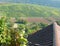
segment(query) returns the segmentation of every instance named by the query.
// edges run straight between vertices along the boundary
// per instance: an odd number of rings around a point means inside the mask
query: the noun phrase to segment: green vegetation
[[[60,24],[60,20],[58,21],[56,21],[59,26]]]
[[[18,46],[16,45],[21,46],[27,46],[28,41],[27,40],[24,36],[26,36],[25,33],[24,27],[20,28],[22,29],[20,31],[18,27],[20,27],[16,24],[15,24],[11,27],[7,26],[8,24],[6,22],[6,17],[2,17],[0,20],[0,45],[3,46]],[[22,26],[23,26],[23,25],[22,24]]]
[[[0,45],[3,46],[28,46],[28,42],[27,38],[29,34],[33,33],[47,26],[46,24],[42,23],[29,23],[23,20],[18,21],[20,20],[18,20],[14,23],[10,22],[9,19],[10,18],[5,17],[1,17],[0,22]],[[7,21],[8,21],[8,22],[7,23]]]
[[[29,4],[22,4],[16,3],[18,4],[0,4],[0,16],[5,16],[5,15],[9,17],[54,17],[57,18],[55,17],[60,17],[60,9],[48,7],[39,5]]]
[[[8,16],[6,17],[1,17],[0,20],[0,45],[3,46],[18,46],[16,45],[21,46],[28,46],[28,40],[27,39],[28,35],[33,33],[47,26],[49,24],[40,23],[36,22],[38,23],[32,22],[34,23],[30,23],[26,21],[18,19],[20,17],[41,17],[46,18],[46,19],[50,17],[59,18],[60,16],[60,12],[59,14],[60,10],[59,8],[59,10],[55,8],[51,8],[44,6],[37,5],[29,4],[0,4],[0,16]],[[16,18],[16,22],[11,22],[14,21],[14,20],[11,21],[9,17],[12,17],[13,20],[13,17]],[[57,22],[59,25],[60,23],[59,24],[60,21],[58,21]]]

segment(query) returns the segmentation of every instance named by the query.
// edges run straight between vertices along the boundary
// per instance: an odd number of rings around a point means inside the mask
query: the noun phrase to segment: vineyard
[[[13,17],[41,17],[45,18],[52,17],[58,19],[56,18],[60,18],[60,9],[56,8],[49,7],[40,5],[30,4],[22,4],[18,3],[16,4],[10,3],[12,4],[0,4],[0,16],[4,16]]]
[[[29,42],[27,39],[28,35],[37,31],[38,30],[39,30],[47,26],[47,24],[39,23],[30,23],[26,21],[22,20],[18,20],[15,22],[11,22],[8,17],[4,17],[4,16],[0,18],[0,45],[3,46],[28,46],[28,42]]]

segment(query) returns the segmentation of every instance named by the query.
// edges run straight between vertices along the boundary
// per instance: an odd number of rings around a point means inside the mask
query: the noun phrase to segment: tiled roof
[[[36,32],[35,33],[28,36],[28,41],[34,44],[39,44],[45,46],[54,46],[52,45],[56,42],[53,42],[54,38],[54,35],[56,38],[56,33],[57,35],[58,37],[58,34],[55,32],[58,31],[59,31],[60,27],[60,26],[59,26],[55,23],[52,24],[43,29]]]

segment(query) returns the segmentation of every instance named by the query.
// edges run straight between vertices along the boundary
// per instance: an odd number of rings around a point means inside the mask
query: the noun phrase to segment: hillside
[[[5,15],[9,17],[43,17],[42,21],[45,22],[46,20],[51,21],[51,20],[60,20],[60,9],[57,9],[58,8],[46,7],[46,6],[42,6],[42,5],[34,5],[34,4],[6,4],[6,3],[5,4],[0,4],[0,16],[5,16]],[[45,21],[43,21],[45,19]],[[35,19],[35,18],[34,18]],[[41,20],[41,19],[40,20]],[[34,21],[35,21],[35,20]]]
[[[21,17],[19,16],[24,17],[45,17],[43,18],[52,17],[56,17],[54,18],[60,17],[60,9],[55,8],[51,8],[44,6],[39,5],[27,4],[0,4],[0,16],[5,16],[5,15],[9,17],[9,16],[12,17]]]

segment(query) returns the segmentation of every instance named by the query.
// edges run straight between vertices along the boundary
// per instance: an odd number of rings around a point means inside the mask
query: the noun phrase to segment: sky
[[[50,0],[53,1],[60,1],[60,0]]]
[[[17,1],[41,1],[39,0],[0,0],[0,2],[4,2],[8,1],[8,2],[12,1],[16,2]],[[43,1],[60,1],[60,0],[40,0]]]
[[[0,3],[28,3],[33,4],[44,5],[48,6],[59,7],[60,9],[60,0],[0,0]]]

